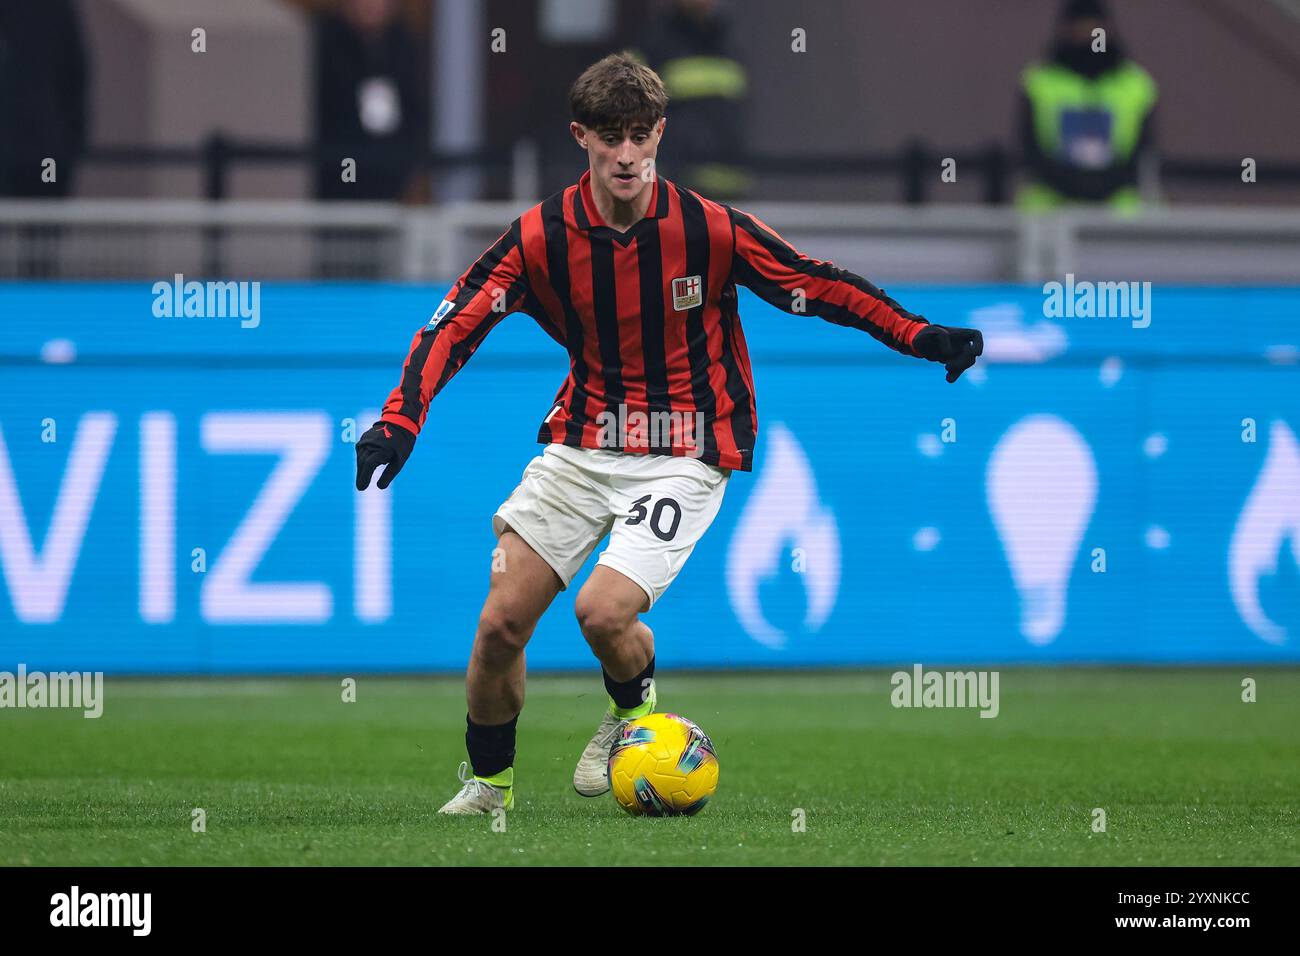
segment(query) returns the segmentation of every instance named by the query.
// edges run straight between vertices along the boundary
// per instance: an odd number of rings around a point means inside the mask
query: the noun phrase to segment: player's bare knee
[[[575,609],[580,629],[584,637],[593,650],[597,651],[611,646],[623,638],[628,632],[635,620],[635,614],[629,614],[614,603],[596,598],[584,600],[581,595],[575,605]]]
[[[522,616],[505,607],[493,606],[484,608],[480,615],[475,639],[481,651],[489,659],[498,656],[511,657],[524,649],[532,632],[532,627]]]

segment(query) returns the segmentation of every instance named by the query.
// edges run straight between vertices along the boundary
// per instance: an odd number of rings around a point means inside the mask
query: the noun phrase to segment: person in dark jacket
[[[71,0],[42,0],[38,2],[0,2],[0,195],[21,198],[63,197],[70,193],[75,170],[84,152],[87,136],[86,80],[87,67],[78,14]],[[44,162],[54,159],[52,172]]]
[[[40,2],[0,2],[0,196],[27,199],[62,198],[71,194],[75,174],[87,146],[87,64],[77,10],[71,0],[44,0]],[[63,229],[54,225],[19,226],[15,277],[46,280],[59,277]]]
[[[427,199],[428,181],[419,159],[429,146],[430,102],[422,47],[397,17],[396,0],[343,0],[339,13],[318,16],[315,29],[316,81],[315,137],[317,156],[315,195],[320,199],[418,202]],[[386,276],[388,267],[372,230],[327,227],[318,231],[315,272],[319,278],[379,279]],[[354,166],[345,175],[344,160],[353,160]]]
[[[751,180],[743,168],[745,108],[749,81],[744,65],[732,54],[728,19],[714,0],[674,0],[667,12],[652,24],[637,53],[661,76],[673,108],[673,136],[666,140],[658,162],[679,183],[721,199],[739,199],[747,192]]]
[[[419,156],[429,147],[430,101],[424,68],[422,47],[398,19],[395,0],[344,0],[338,15],[324,14],[316,21],[316,143],[321,156],[317,171],[316,196],[323,199],[394,200],[408,197],[419,191]],[[342,163],[345,158],[356,159],[356,181],[345,181]]]

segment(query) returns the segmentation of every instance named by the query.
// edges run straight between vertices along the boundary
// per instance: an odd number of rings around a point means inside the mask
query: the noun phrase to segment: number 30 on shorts
[[[649,527],[657,537],[664,541],[669,541],[673,539],[678,529],[682,515],[681,508],[677,501],[669,497],[661,497],[655,503],[652,510],[647,511],[646,504],[654,496],[647,494],[635,500],[631,505],[632,515],[624,522],[628,525],[640,524],[648,518]],[[664,529],[664,511],[671,509],[671,523]]]

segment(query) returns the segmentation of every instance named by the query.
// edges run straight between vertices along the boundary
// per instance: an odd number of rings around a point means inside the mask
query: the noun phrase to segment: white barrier
[[[528,204],[519,202],[456,203],[432,207],[363,203],[132,200],[12,201],[0,202],[0,278],[153,279],[177,272],[254,279],[356,278],[443,282],[464,270]],[[1100,210],[1078,210],[1047,216],[1025,216],[1008,207],[933,205],[921,206],[803,203],[744,204],[798,248],[878,281],[1042,282],[1072,273],[1081,278],[1190,282],[1300,283],[1300,211],[1208,207],[1156,208],[1122,218]]]

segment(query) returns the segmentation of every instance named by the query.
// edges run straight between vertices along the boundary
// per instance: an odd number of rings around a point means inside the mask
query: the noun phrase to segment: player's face
[[[600,184],[618,201],[631,202],[655,180],[654,162],[666,120],[662,117],[653,127],[645,124],[633,124],[620,129],[611,127],[592,130],[575,123],[572,126],[575,137],[588,153],[593,182]]]

